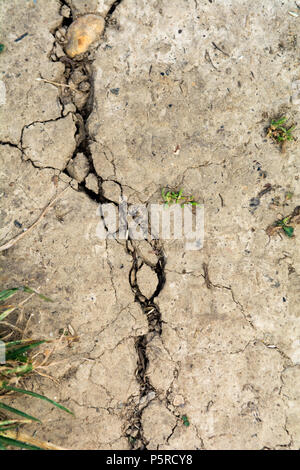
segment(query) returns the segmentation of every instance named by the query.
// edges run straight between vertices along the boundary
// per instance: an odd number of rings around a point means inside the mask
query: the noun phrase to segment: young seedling
[[[267,228],[266,231],[269,236],[271,236],[277,233],[282,231],[284,232],[286,236],[290,237],[290,238],[294,236],[294,225],[300,223],[300,206],[297,206],[291,214],[279,220],[278,220]]]
[[[182,415],[181,420],[182,418],[183,424],[184,426],[188,427],[190,424],[188,417],[186,415]]]
[[[295,138],[292,134],[292,133],[295,128],[295,126],[287,127],[284,125],[286,123],[287,119],[286,117],[283,117],[277,120],[272,120],[270,125],[268,129],[267,130],[267,136],[271,138],[277,143],[280,145],[282,153],[285,153],[286,149],[286,145],[288,141],[292,141],[296,139]]]
[[[281,227],[284,232],[288,237],[292,237],[294,232],[294,228],[292,226],[288,225],[290,222],[290,216],[288,216],[276,222],[276,225],[280,227]]]
[[[180,204],[182,208],[185,204],[190,204],[190,205],[194,206],[201,205],[195,201],[193,196],[187,196],[183,195],[183,190],[181,189],[177,192],[172,191],[168,190],[166,193],[164,187],[161,192],[165,207],[169,207],[169,205],[176,204]]]

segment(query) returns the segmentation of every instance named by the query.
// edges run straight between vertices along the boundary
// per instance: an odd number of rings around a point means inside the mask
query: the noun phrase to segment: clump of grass
[[[286,123],[287,119],[286,117],[282,117],[277,120],[271,120],[271,123],[267,130],[267,135],[271,138],[278,144],[279,144],[283,153],[285,153],[286,149],[286,145],[288,141],[294,141],[295,139],[292,133],[295,129],[295,126],[286,127],[285,123]]]
[[[182,208],[185,204],[191,204],[189,205],[195,206],[200,205],[199,203],[195,201],[193,196],[188,196],[183,194],[183,190],[181,188],[178,192],[169,190],[168,191],[163,188],[161,192],[165,207],[168,207],[169,205],[176,204],[180,204]]]
[[[0,449],[5,449],[8,447],[16,447],[26,449],[55,449],[57,447],[46,442],[41,441],[21,432],[19,428],[27,424],[35,422],[41,424],[41,419],[30,415],[22,410],[12,407],[5,402],[11,393],[21,395],[25,395],[42,400],[70,414],[74,414],[69,409],[45,396],[29,390],[16,386],[23,377],[35,371],[41,375],[46,375],[40,371],[47,367],[47,362],[50,354],[43,356],[43,360],[37,359],[38,355],[33,355],[33,351],[41,345],[51,341],[43,340],[22,339],[13,341],[5,341],[0,328],[0,353],[5,352],[5,361],[0,364]],[[5,302],[16,294],[21,291],[28,293],[32,295],[37,295],[44,300],[50,302],[50,299],[28,287],[19,287],[0,291],[0,327],[6,327],[7,323],[4,319],[10,315],[18,306],[3,304]],[[0,362],[2,354],[0,354]],[[10,415],[14,416],[12,419]]]

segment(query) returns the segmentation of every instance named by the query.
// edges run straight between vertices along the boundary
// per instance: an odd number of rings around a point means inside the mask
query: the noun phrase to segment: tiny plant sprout
[[[293,227],[288,225],[290,221],[290,216],[288,216],[278,221],[276,225],[281,227],[286,235],[289,237],[292,237],[294,232],[294,228]]]
[[[280,119],[276,120],[271,120],[271,123],[267,130],[267,135],[280,145],[281,149],[281,150],[284,154],[286,150],[286,145],[288,141],[292,141],[296,139],[295,138],[292,134],[292,133],[296,126],[286,127],[285,122],[286,124],[287,118],[285,117],[281,117]]]
[[[287,200],[291,200],[293,196],[293,192],[287,191],[285,195],[285,199]]]
[[[182,415],[182,416],[181,418],[184,426],[188,427],[190,424],[188,417],[186,415]]]
[[[167,190],[163,188],[161,192],[162,198],[164,202],[165,207],[168,207],[169,205],[176,204],[180,204],[182,208],[185,204],[189,204],[193,206],[199,205],[200,204],[195,201],[193,196],[187,196],[183,194],[183,190],[181,189],[177,192],[175,191]]]

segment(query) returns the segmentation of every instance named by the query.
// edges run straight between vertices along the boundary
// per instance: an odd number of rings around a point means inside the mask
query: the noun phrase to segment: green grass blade
[[[41,423],[42,422],[38,419],[28,414],[10,406],[5,404],[0,401],[0,408],[4,409],[6,411],[13,413],[22,417],[29,420],[34,421]]]
[[[19,340],[8,342],[5,343],[5,345],[6,349],[11,348],[13,346],[20,345],[26,343],[31,343],[34,341],[31,339],[22,339],[24,340]],[[44,341],[47,342],[47,340]]]
[[[0,421],[0,433],[1,431],[1,427],[5,427],[7,430],[7,427],[9,424],[11,428],[12,426],[10,425],[15,425],[14,427],[19,424],[26,424],[31,423],[31,420],[25,419],[27,420],[10,420]],[[3,430],[2,431],[3,433]]]
[[[0,322],[6,318],[14,309],[14,307],[10,308],[6,310],[0,314]]]
[[[292,237],[293,236],[294,228],[290,226],[284,226],[282,227],[284,231],[288,237]]]
[[[7,289],[0,292],[0,302],[6,300],[15,294],[18,290],[18,288],[14,288],[10,289]]]
[[[45,340],[40,340],[42,341],[37,341],[30,344],[19,347],[11,351],[7,351],[6,356],[6,361],[8,361],[18,359],[18,357],[22,356],[28,351],[31,349],[33,349],[42,344],[45,343]]]
[[[279,125],[277,129],[281,130],[285,135],[287,131],[287,129],[281,126],[280,127]]]
[[[27,293],[33,293],[35,294],[42,299],[48,302],[53,302],[53,300],[49,298],[26,286],[24,286],[18,289],[21,290]]]
[[[14,391],[23,394],[29,395],[40,399],[48,402],[55,406],[72,415],[74,415],[75,414],[62,405],[52,400],[45,396],[26,390],[10,386],[5,383],[2,383],[2,387],[7,390]]]
[[[277,127],[286,122],[287,118],[285,117],[283,117],[278,120],[277,121],[273,120],[272,119],[271,125],[276,126],[277,126]]]
[[[42,448],[32,445],[27,444],[21,441],[20,441],[6,437],[0,435],[0,444],[5,445],[21,448],[31,450],[43,450]]]
[[[24,374],[32,372],[33,368],[33,366],[31,363],[27,363],[23,365],[22,365],[12,368],[8,367],[2,371],[2,373],[4,376],[13,375],[11,374],[18,375],[24,375]]]
[[[26,286],[22,286],[22,287],[13,288],[9,289],[6,289],[2,291],[0,291],[0,302],[7,300],[9,298],[14,295],[19,291],[23,291],[27,293],[34,294],[35,294],[41,298],[42,299],[48,302],[53,302],[53,300],[49,298]]]

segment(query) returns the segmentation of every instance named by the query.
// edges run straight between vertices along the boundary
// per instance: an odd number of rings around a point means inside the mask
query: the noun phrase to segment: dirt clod
[[[86,156],[82,153],[78,153],[75,158],[70,161],[67,167],[67,170],[70,176],[77,180],[80,183],[85,179],[89,172],[89,162]]]

